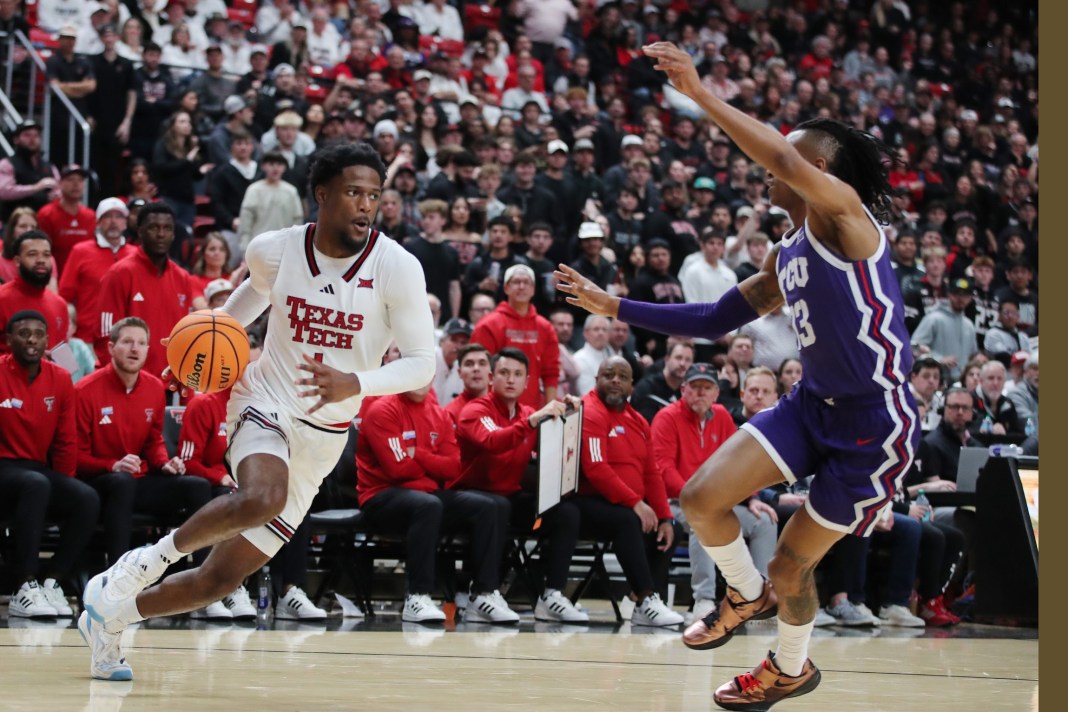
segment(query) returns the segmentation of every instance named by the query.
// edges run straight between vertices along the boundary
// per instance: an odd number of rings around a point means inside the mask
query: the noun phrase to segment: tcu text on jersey
[[[808,283],[808,261],[806,257],[797,257],[790,260],[785,267],[780,273],[779,277],[782,283],[783,291],[793,290],[796,288],[803,288]]]
[[[289,319],[294,341],[311,345],[322,346],[330,348],[352,349],[352,333],[340,333],[336,330],[359,332],[363,327],[364,315],[345,312],[308,303],[304,298],[288,296],[285,303],[289,308]]]

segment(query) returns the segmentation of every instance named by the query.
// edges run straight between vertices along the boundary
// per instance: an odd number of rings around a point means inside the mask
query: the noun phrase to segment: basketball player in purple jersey
[[[890,264],[890,248],[877,220],[888,211],[887,148],[868,134],[827,118],[808,121],[786,136],[722,102],[704,88],[689,55],[669,43],[657,43],[643,48],[680,91],[693,98],[738,146],[767,170],[769,199],[788,212],[795,228],[770,252],[761,270],[712,304],[651,305],[613,297],[563,264],[556,275],[569,303],[657,332],[715,339],[786,304],[791,308],[805,376],[789,397],[753,417],[701,467],[682,492],[681,504],[692,527],[730,586],[721,606],[683,632],[684,644],[700,650],[722,646],[745,621],[779,614],[779,647],[752,671],[735,677],[714,692],[715,703],[730,710],[766,710],[777,701],[811,692],[820,682],[820,672],[808,658],[808,646],[819,602],[812,572],[834,543],[848,533],[869,536],[913,459],[920,435],[916,408],[906,380],[912,361],[899,289]],[[752,562],[731,507],[754,491],[815,473],[807,503],[788,521],[769,567],[769,581],[762,578]]]

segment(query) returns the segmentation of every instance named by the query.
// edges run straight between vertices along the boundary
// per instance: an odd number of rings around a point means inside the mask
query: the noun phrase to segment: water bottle
[[[915,504],[927,508],[922,517],[921,521],[925,522],[931,520],[931,506],[929,501],[925,494],[923,489],[919,489]]]
[[[1011,457],[1018,457],[1024,454],[1022,448],[1014,444],[997,444],[989,446],[988,450],[990,457],[1000,457],[1004,458]]]
[[[1028,418],[1026,422],[1025,429],[1025,435],[1029,438],[1035,436],[1037,429],[1033,418]]]
[[[264,566],[261,571],[259,582],[257,608],[260,615],[265,616],[269,614],[271,606],[271,580],[269,566]]]

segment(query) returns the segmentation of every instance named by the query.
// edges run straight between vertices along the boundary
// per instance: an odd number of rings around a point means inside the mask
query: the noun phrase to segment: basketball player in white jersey
[[[347,441],[346,432],[364,396],[399,393],[424,387],[434,376],[434,333],[421,264],[397,243],[373,229],[386,170],[377,152],[365,143],[322,148],[313,158],[309,179],[319,208],[319,222],[266,233],[250,242],[246,255],[251,277],[237,288],[223,308],[246,326],[269,307],[272,311],[262,357],[248,367],[235,386],[228,407],[229,458],[240,487],[233,495],[215,499],[158,543],[124,554],[111,568],[90,580],[84,595],[85,608],[78,625],[92,650],[91,676],[98,679],[131,680],[133,675],[119,648],[120,633],[129,625],[147,618],[191,611],[220,599],[271,559],[303,520],[323,478],[334,468]],[[173,575],[149,589],[176,560],[210,545],[214,547],[202,567]],[[404,356],[381,367],[380,360],[393,340]]]

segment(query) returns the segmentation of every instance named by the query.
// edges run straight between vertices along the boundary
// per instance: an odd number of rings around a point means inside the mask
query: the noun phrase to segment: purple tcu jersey
[[[808,390],[821,398],[844,398],[892,390],[906,383],[912,364],[909,335],[904,324],[904,310],[899,286],[892,269],[888,242],[873,217],[872,222],[880,232],[879,245],[874,255],[867,260],[850,262],[835,254],[811,234],[808,222],[782,240],[776,266],[778,284],[792,312],[803,366],[803,383]]]

